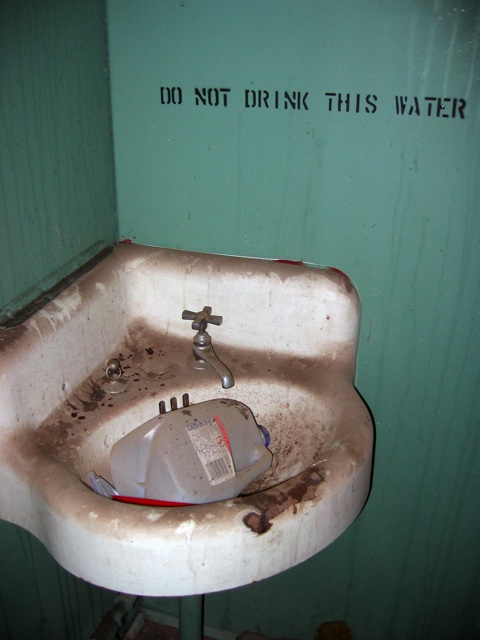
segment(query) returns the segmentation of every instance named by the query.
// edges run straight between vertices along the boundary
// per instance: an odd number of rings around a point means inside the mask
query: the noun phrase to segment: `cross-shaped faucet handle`
[[[211,315],[212,308],[208,306],[204,306],[203,311],[196,312],[185,310],[182,313],[182,319],[188,320],[192,320],[192,329],[199,331],[205,331],[207,327],[207,324],[221,325],[223,320],[222,316]]]

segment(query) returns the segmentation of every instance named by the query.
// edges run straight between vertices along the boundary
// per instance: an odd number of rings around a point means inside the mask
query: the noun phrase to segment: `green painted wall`
[[[329,548],[302,565],[265,582],[207,597],[207,623],[232,630],[257,629],[272,636],[310,640],[321,621],[344,619],[357,637],[370,640],[465,639],[480,638],[480,546],[479,267],[479,62],[480,8],[476,0],[413,0],[219,1],[109,0],[108,13],[115,153],[120,235],[143,243],[234,254],[294,258],[338,266],[357,283],[363,304],[363,322],[359,352],[358,386],[375,414],[377,430],[376,460],[373,490],[366,508],[352,528]],[[253,106],[252,90],[269,91],[268,105]],[[297,103],[284,105],[286,90]],[[167,610],[175,603],[155,603]]]
[[[115,594],[91,585],[74,577],[59,566],[40,542],[21,528],[0,520],[0,637],[4,640],[86,640],[97,626],[105,612],[112,607]]]
[[[0,232],[2,250],[0,256],[0,319],[7,317],[86,261],[102,247],[116,240],[116,228],[114,184],[104,2],[97,0],[65,2],[61,0],[3,0],[0,9],[0,74],[1,96],[0,125]]]
[[[6,317],[89,258],[100,246],[116,241],[116,227],[104,2],[92,0],[3,0],[0,7],[0,317]],[[89,636],[112,601],[112,594],[76,579],[60,568],[38,541],[15,525],[0,521],[0,638],[13,640],[82,640]]]

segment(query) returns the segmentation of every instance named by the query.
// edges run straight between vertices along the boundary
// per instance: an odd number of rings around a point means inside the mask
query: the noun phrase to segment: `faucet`
[[[212,345],[211,337],[206,330],[208,324],[221,325],[223,320],[222,316],[211,315],[212,307],[205,306],[202,311],[196,312],[185,310],[182,313],[182,319],[192,320],[192,329],[197,331],[193,339],[193,356],[197,361],[206,363],[216,371],[222,380],[222,388],[227,389],[233,387],[235,383],[232,373],[228,368],[216,355]]]

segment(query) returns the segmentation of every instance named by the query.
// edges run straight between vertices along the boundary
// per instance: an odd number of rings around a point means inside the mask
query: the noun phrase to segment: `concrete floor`
[[[144,624],[136,638],[136,640],[179,640],[180,636],[178,629],[149,620],[145,620]],[[205,637],[204,640],[212,640],[212,639]]]
[[[143,626],[134,640],[179,640],[180,637],[179,630],[175,628],[149,620],[145,620]],[[237,640],[274,640],[265,636],[250,632],[243,632],[239,635]],[[210,637],[204,636],[203,640],[212,640]]]

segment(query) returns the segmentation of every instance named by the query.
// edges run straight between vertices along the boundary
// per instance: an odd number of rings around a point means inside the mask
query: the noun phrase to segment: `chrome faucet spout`
[[[211,343],[211,338],[207,331],[199,331],[195,336],[193,342],[193,354],[196,360],[207,364],[217,372],[222,381],[222,388],[227,389],[233,387],[235,383],[233,375],[229,369],[218,357],[215,352]]]
[[[188,320],[192,320],[192,329],[197,331],[193,339],[193,355],[197,361],[206,363],[216,371],[222,380],[222,388],[227,389],[233,387],[235,383],[232,373],[224,363],[217,356],[213,348],[210,335],[206,330],[208,324],[222,325],[223,317],[212,315],[212,307],[205,306],[202,311],[196,312],[184,310],[182,314],[182,319]]]

